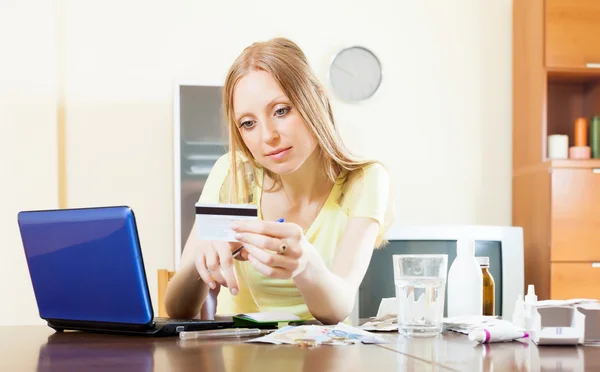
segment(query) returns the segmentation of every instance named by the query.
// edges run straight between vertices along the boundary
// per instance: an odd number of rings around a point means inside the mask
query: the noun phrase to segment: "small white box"
[[[547,307],[536,307],[532,308],[532,312],[531,335],[532,341],[538,345],[576,345],[584,342],[585,316],[575,308],[570,306],[549,306]]]
[[[600,303],[590,303],[578,305],[568,306],[554,306],[532,307],[531,340],[538,345],[574,345],[588,343],[595,343],[600,342]]]

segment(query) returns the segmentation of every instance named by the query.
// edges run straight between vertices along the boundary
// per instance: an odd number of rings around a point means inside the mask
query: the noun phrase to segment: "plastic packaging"
[[[447,284],[448,288],[447,311],[448,317],[465,316],[481,316],[483,307],[483,276],[479,265],[476,260],[474,255],[475,249],[475,242],[471,240],[459,240],[457,243],[457,256],[454,260],[449,271]]]
[[[499,342],[512,341],[523,338],[528,338],[529,334],[523,331],[519,331],[515,329],[507,328],[491,328],[487,329],[483,329],[475,330],[469,333],[468,337],[471,341],[475,341],[479,343],[488,343]]]
[[[476,257],[476,259],[479,264],[481,268],[483,279],[483,302],[482,315],[487,316],[495,316],[495,283],[493,278],[489,270],[489,257]]]
[[[524,303],[523,296],[522,294],[519,294],[517,299],[515,302],[515,307],[513,313],[513,319],[512,321],[514,325],[518,327],[523,328],[525,327],[525,307]]]

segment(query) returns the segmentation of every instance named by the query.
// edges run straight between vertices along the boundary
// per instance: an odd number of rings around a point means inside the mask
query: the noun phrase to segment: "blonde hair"
[[[335,121],[329,100],[321,84],[310,68],[306,56],[296,43],[284,38],[275,38],[264,42],[257,42],[244,49],[232,65],[226,77],[223,92],[224,113],[228,131],[232,171],[234,200],[245,201],[249,199],[249,189],[247,182],[239,183],[237,152],[242,153],[256,168],[260,167],[244,143],[236,125],[233,104],[233,96],[237,82],[246,74],[254,70],[263,70],[271,75],[298,112],[309,130],[316,139],[321,155],[322,171],[334,183],[340,174],[352,175],[354,171],[377,161],[371,160],[362,160],[355,157],[346,149],[335,127]],[[267,169],[263,170],[271,179],[275,180],[279,178]]]
[[[308,60],[298,45],[286,38],[275,38],[264,42],[257,42],[244,49],[231,66],[225,81],[222,98],[225,120],[228,129],[230,161],[231,166],[229,188],[227,199],[233,203],[248,203],[252,201],[251,185],[253,181],[262,182],[256,178],[255,169],[263,169],[264,174],[277,182],[279,178],[276,174],[258,164],[245,144],[237,128],[233,104],[234,91],[237,83],[246,74],[252,71],[261,70],[270,74],[296,109],[312,135],[316,138],[321,161],[321,169],[326,177],[333,182],[339,182],[344,185],[343,190],[348,191],[363,172],[357,172],[369,165],[376,163],[383,165],[379,161],[360,159],[351,154],[344,144],[337,130],[330,102],[321,84],[309,66]],[[392,195],[390,191],[390,202],[385,213],[384,232],[390,226],[394,217]],[[378,249],[388,242],[379,237],[376,245]],[[239,162],[238,153],[248,160]],[[240,173],[240,164],[244,168]],[[241,175],[243,182],[239,182]]]

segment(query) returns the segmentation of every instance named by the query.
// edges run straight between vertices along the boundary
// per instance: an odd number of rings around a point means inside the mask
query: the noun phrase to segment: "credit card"
[[[197,203],[195,206],[197,237],[202,240],[207,240],[235,242],[238,241],[234,238],[235,232],[230,228],[231,222],[239,220],[247,220],[258,219],[257,205],[239,204],[203,204]]]

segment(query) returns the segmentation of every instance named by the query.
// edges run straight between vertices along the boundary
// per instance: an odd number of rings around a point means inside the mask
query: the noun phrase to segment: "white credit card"
[[[258,219],[257,205],[239,204],[203,204],[197,203],[195,206],[197,236],[200,240],[237,242],[234,237],[235,233],[230,227],[231,223],[238,220],[252,220]]]

